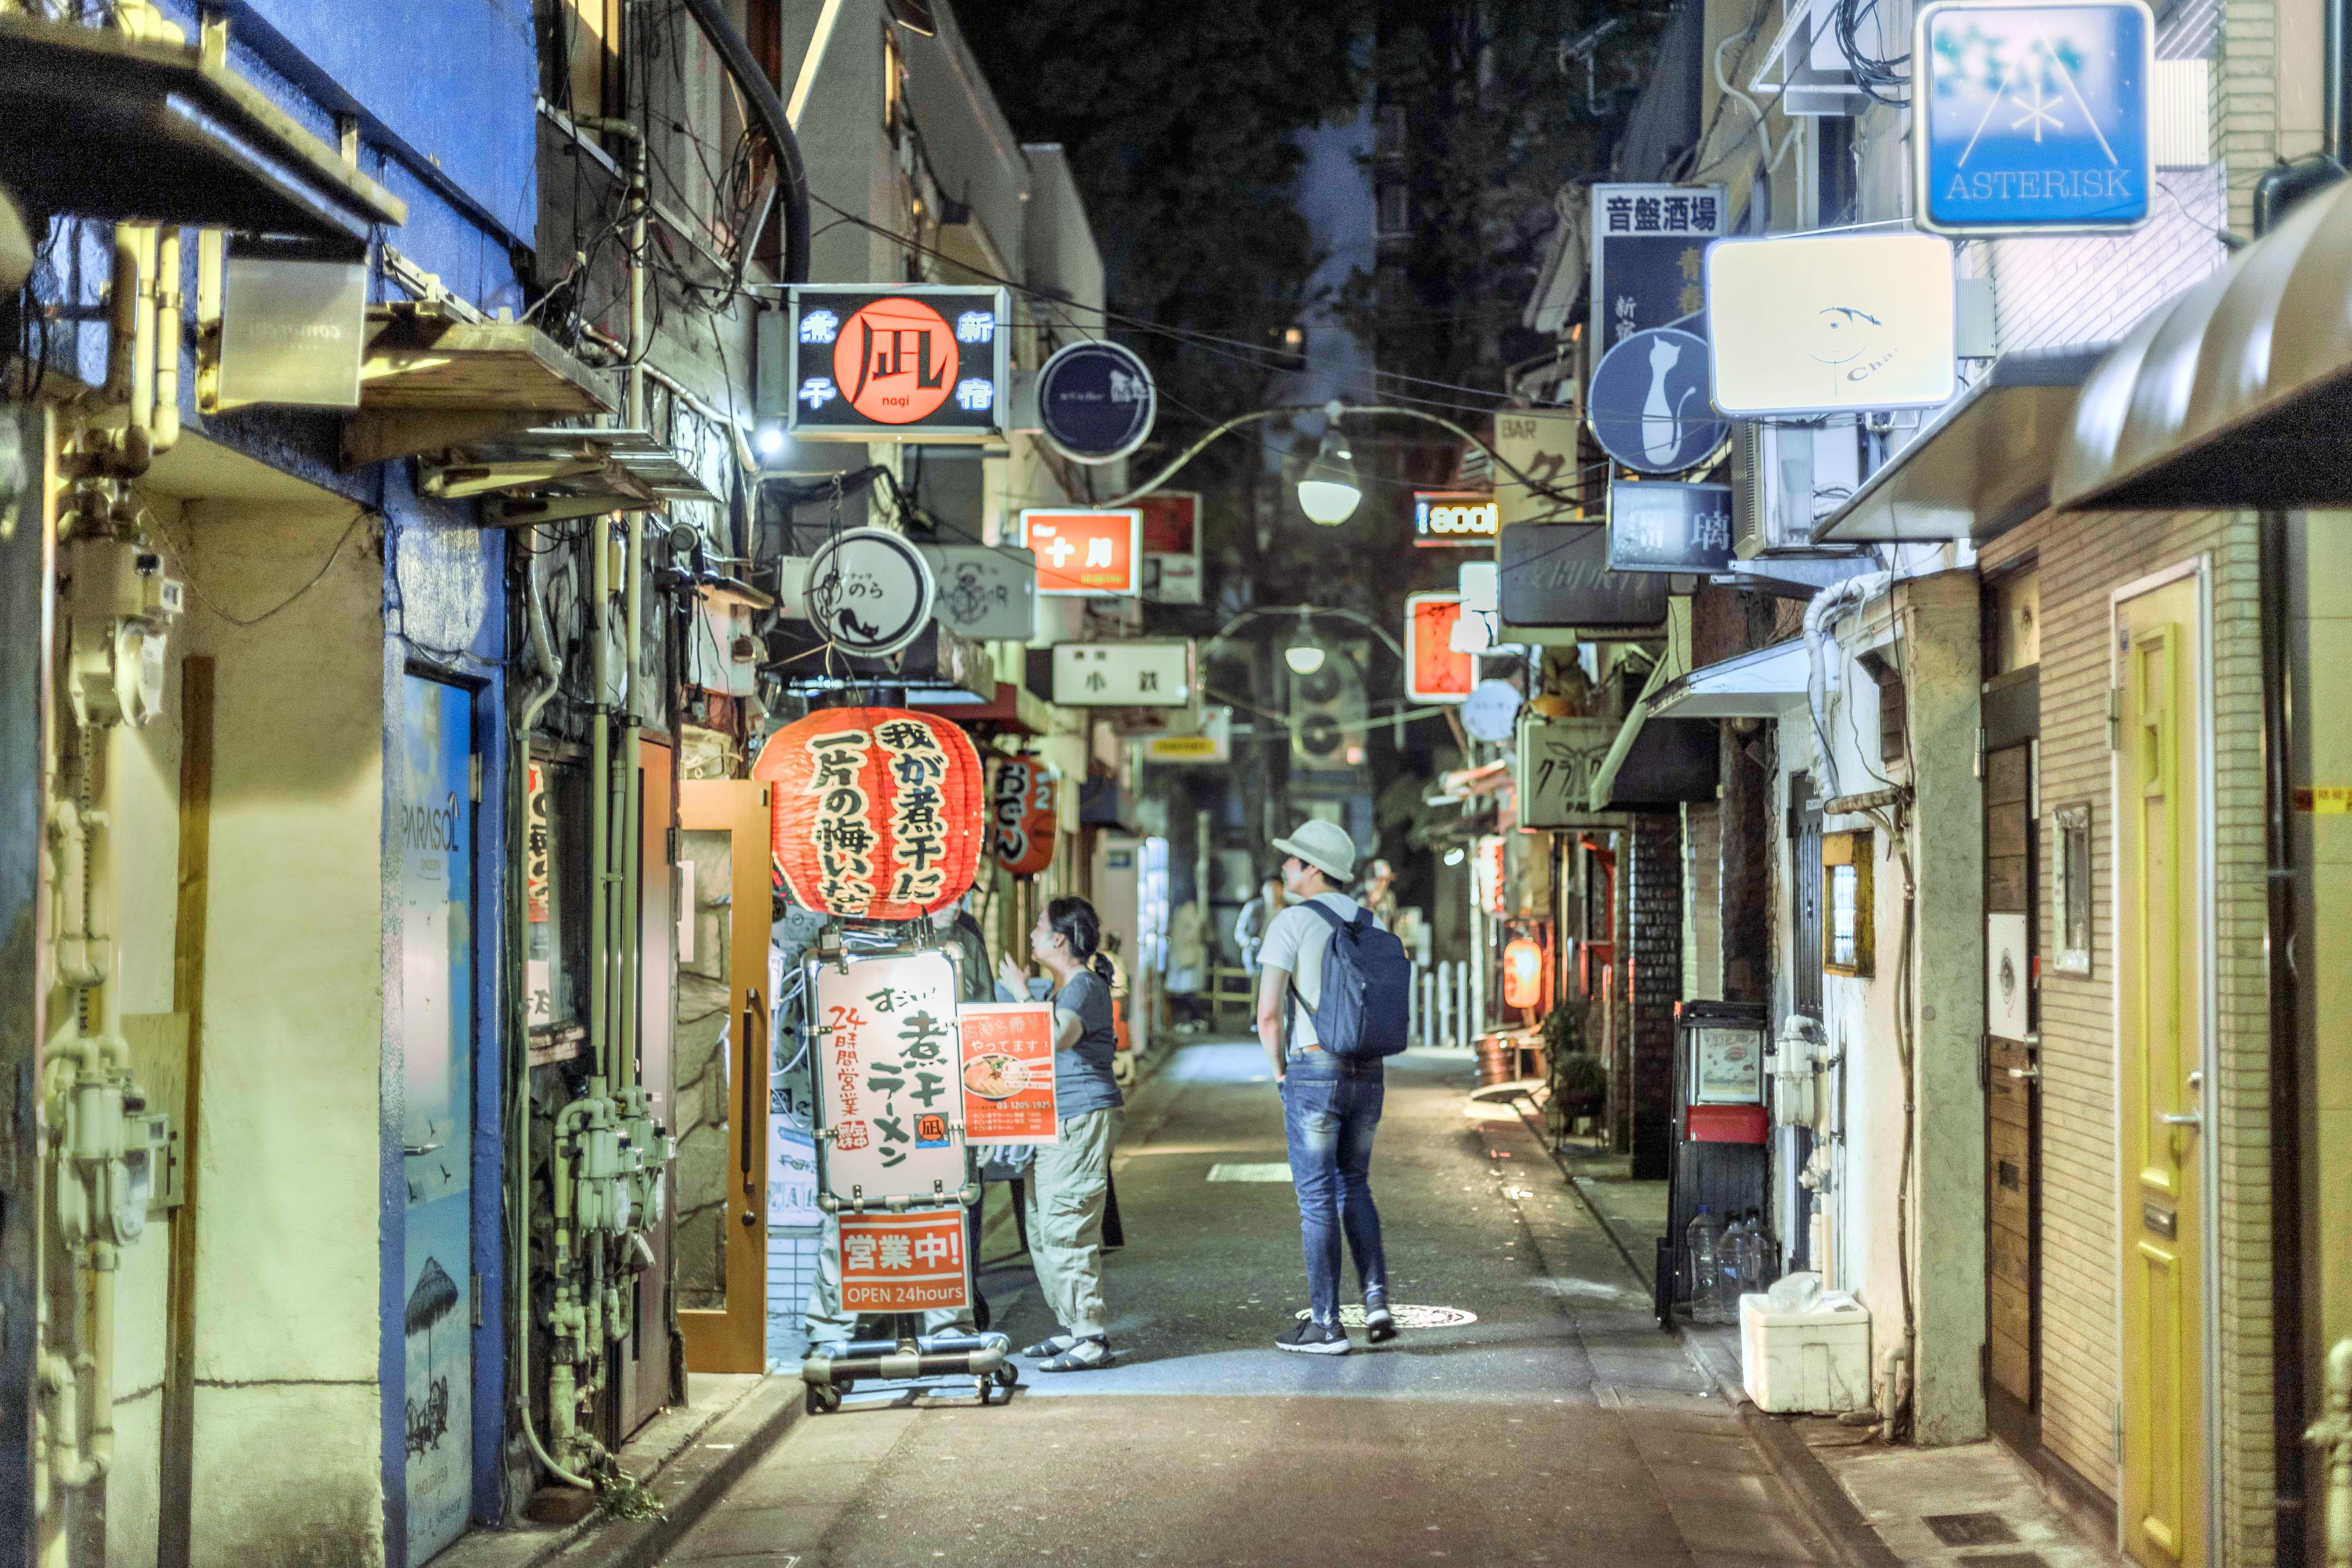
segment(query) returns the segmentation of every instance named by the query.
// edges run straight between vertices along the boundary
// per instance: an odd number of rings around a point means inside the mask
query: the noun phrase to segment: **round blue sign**
[[[1728,422],[1712,405],[1709,395],[1709,344],[1690,331],[1674,328],[1656,328],[1635,332],[1611,348],[1593,373],[1589,396],[1589,423],[1596,440],[1615,461],[1645,473],[1679,474],[1698,466],[1718,448],[1728,435]]]
[[[1055,448],[1075,461],[1092,464],[1112,462],[1131,453],[1150,433],[1156,411],[1156,393],[1148,369],[1136,354],[1117,343],[1097,341],[1068,344],[1051,356],[1037,375],[1039,420],[1045,437]]]

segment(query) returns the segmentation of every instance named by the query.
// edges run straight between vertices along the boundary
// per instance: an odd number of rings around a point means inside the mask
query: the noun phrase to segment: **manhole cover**
[[[1922,1521],[1944,1545],[1956,1547],[2015,1543],[2018,1539],[2011,1526],[1998,1514],[1986,1512],[1924,1516]]]
[[[1462,1326],[1476,1322],[1476,1315],[1465,1310],[1439,1306],[1400,1304],[1390,1307],[1391,1315],[1400,1329],[1432,1329]],[[1360,1329],[1366,1326],[1365,1310],[1360,1305],[1346,1305],[1339,1310],[1342,1326]],[[1293,1315],[1303,1321],[1310,1315],[1310,1309],[1300,1309]]]

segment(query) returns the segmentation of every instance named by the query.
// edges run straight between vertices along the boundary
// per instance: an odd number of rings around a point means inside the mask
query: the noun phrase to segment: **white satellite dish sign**
[[[1712,353],[1712,397],[1717,410],[1735,416],[1832,413],[1939,405],[1956,392],[1955,286],[1951,244],[1929,234],[1841,234],[1717,241],[1708,249],[1705,266],[1706,310]]]

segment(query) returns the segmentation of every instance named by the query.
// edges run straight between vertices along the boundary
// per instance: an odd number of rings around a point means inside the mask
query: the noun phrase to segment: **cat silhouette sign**
[[[1589,395],[1588,416],[1594,437],[1612,459],[1628,468],[1649,474],[1679,474],[1704,465],[1729,436],[1728,423],[1710,401],[1710,350],[1707,341],[1686,330],[1664,326],[1635,332],[1612,346],[1595,369]]]

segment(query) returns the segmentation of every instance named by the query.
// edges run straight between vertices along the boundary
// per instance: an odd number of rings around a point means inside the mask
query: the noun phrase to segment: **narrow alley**
[[[1013,1563],[1318,1564],[1837,1562],[1779,1482],[1732,1409],[1652,1317],[1646,1291],[1512,1110],[1468,1103],[1468,1061],[1419,1051],[1392,1062],[1373,1167],[1397,1304],[1475,1315],[1457,1327],[1406,1328],[1392,1343],[1333,1358],[1283,1355],[1272,1342],[1305,1298],[1297,1209],[1285,1173],[1280,1113],[1263,1055],[1253,1043],[1184,1047],[1133,1100],[1114,1170],[1127,1241],[1105,1267],[1115,1368],[1045,1377],[1027,1370],[1010,1407],[980,1408],[961,1379],[922,1404],[861,1384],[837,1414],[803,1421],[665,1561],[725,1568]],[[992,1194],[982,1285],[1016,1345],[1052,1331],[998,1187]]]

